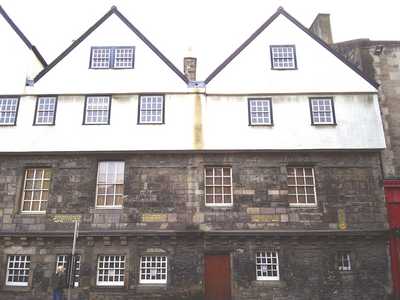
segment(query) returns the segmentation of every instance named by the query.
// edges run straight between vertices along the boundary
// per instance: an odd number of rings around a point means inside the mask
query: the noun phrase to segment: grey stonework
[[[288,237],[284,238],[277,236],[272,238],[254,237],[215,237],[204,235],[189,234],[175,237],[130,237],[123,241],[118,236],[106,240],[100,237],[92,239],[81,237],[78,243],[78,252],[81,256],[80,288],[73,288],[73,299],[177,299],[203,299],[203,264],[204,254],[211,253],[216,251],[230,254],[231,259],[233,299],[253,300],[264,299],[322,299],[386,299],[389,288],[388,283],[388,265],[385,240],[378,238],[354,237]],[[4,287],[4,271],[0,275],[0,300],[48,299],[50,291],[49,282],[51,275],[55,270],[56,255],[66,254],[70,251],[71,239],[28,239],[26,246],[16,246],[22,244],[18,238],[13,238],[2,246],[0,266],[3,271],[6,264],[6,254],[31,254],[32,269],[29,288]],[[96,259],[99,254],[125,255],[127,263],[125,287],[104,288],[96,286]],[[139,261],[141,255],[151,253],[156,249],[168,257],[168,283],[164,286],[157,285],[147,286],[139,283]],[[271,249],[279,251],[280,281],[271,282],[256,281],[255,262],[256,251]],[[349,250],[351,254],[352,271],[338,271],[335,262],[336,250]]]
[[[215,251],[230,254],[231,259],[233,299],[386,299],[390,289],[386,234],[387,226],[379,152],[344,152],[316,152],[302,153],[290,152],[216,153],[136,154],[24,155],[4,156],[0,157],[0,299],[46,299],[50,296],[49,279],[55,268],[56,255],[69,254],[71,245],[73,225],[53,222],[54,215],[80,215],[82,219],[77,251],[81,256],[81,287],[74,290],[74,299],[203,299],[203,275],[204,255]],[[125,160],[125,199],[123,209],[95,209],[97,165],[100,160]],[[30,166],[47,166],[53,169],[46,215],[27,215],[20,212],[24,170]],[[233,208],[213,208],[204,206],[204,166],[231,166],[233,177]],[[315,208],[294,208],[288,206],[287,166],[314,166],[318,201]],[[99,254],[127,255],[126,281],[123,288],[96,288],[96,259]],[[140,255],[154,251],[164,250],[169,260],[168,282],[166,286],[146,286],[138,282],[138,267]],[[28,288],[5,287],[6,259],[9,254],[30,254],[32,259],[32,271]],[[255,251],[272,248],[279,251],[281,278],[278,282],[261,282],[255,280]],[[352,272],[338,272],[335,267],[334,256],[338,250],[350,250],[353,268]],[[339,214],[346,227],[340,227]]]
[[[386,143],[386,149],[382,151],[383,169],[386,178],[400,178],[400,76],[400,41],[373,41],[366,39],[361,39],[334,44],[333,46],[365,73],[380,84],[379,91],[380,104]]]
[[[286,153],[189,154],[169,155],[105,155],[101,156],[89,155],[58,157],[54,156],[6,157],[0,160],[0,180],[2,184],[0,210],[1,219],[0,227],[3,232],[32,232],[69,230],[73,227],[51,221],[52,216],[59,214],[77,214],[82,216],[81,231],[131,230],[190,230],[194,228],[205,231],[214,230],[229,230],[280,229],[284,230],[315,229],[338,229],[338,209],[344,209],[348,229],[374,230],[387,228],[386,216],[379,157],[377,152],[355,152],[306,154]],[[95,209],[95,203],[97,164],[99,160],[117,160],[125,160],[125,200],[123,209]],[[46,215],[21,214],[20,210],[24,171],[27,166],[47,166],[52,168],[52,178]],[[286,167],[290,165],[314,166],[316,182],[318,205],[312,208],[291,208],[288,204]],[[211,165],[223,165],[232,166],[233,182],[233,207],[225,208],[205,207],[204,202],[204,167]]]

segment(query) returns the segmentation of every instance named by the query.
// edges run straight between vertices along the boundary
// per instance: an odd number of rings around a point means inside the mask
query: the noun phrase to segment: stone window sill
[[[23,286],[4,286],[2,290],[9,292],[23,293],[24,292],[31,292],[31,287],[29,286],[21,287]]]

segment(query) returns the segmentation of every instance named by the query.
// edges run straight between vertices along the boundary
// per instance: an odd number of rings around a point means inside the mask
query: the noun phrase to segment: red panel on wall
[[[399,228],[400,230],[400,180],[385,180],[384,184],[385,188],[385,196],[387,204],[388,216],[389,227],[395,230]],[[400,238],[396,235],[390,238],[390,247],[391,265],[393,285],[395,295],[398,297],[400,296]]]

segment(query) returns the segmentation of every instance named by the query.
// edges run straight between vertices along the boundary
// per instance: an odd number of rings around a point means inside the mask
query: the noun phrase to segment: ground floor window
[[[97,274],[97,286],[124,286],[124,280],[125,274],[124,276],[125,266],[125,256],[105,255],[101,255],[98,257]]]
[[[257,280],[279,280],[279,269],[278,252],[276,251],[261,251],[256,253],[256,272]]]
[[[31,260],[30,256],[24,255],[9,255],[8,258],[7,270],[6,279],[6,285],[13,286],[28,286],[29,275],[31,264]]]
[[[73,267],[72,269],[74,273],[72,276],[73,284],[74,287],[79,287],[79,280],[80,274],[79,276],[80,270],[80,256],[76,255],[73,263]],[[70,271],[69,267],[70,265],[71,255],[58,255],[57,258],[56,267],[56,271],[59,266],[63,266],[66,271],[66,273],[69,277]]]
[[[160,283],[164,284],[167,283],[167,256],[142,256],[140,263],[140,283]]]
[[[336,257],[337,265],[337,269],[340,271],[351,271],[351,264],[350,257],[350,253],[345,251],[339,251],[337,254],[337,259]]]

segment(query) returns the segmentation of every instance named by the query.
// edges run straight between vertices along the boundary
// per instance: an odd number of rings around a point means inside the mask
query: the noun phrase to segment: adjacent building
[[[388,231],[380,153],[386,147],[378,99],[377,84],[281,7],[206,78],[196,78],[196,57],[185,58],[182,72],[135,26],[116,7],[112,8],[52,62],[44,65],[33,76],[23,68],[2,69],[3,77],[12,72],[17,74],[8,86],[0,85],[0,292],[0,300],[43,299],[49,297],[51,276],[58,265],[65,265],[69,272],[72,299],[227,299],[385,299],[391,292],[387,237]],[[8,30],[15,40],[21,39],[20,31],[1,9],[0,30]],[[71,254],[74,220],[79,220],[79,235],[73,260]],[[14,47],[27,47],[21,44],[0,49],[12,53]]]
[[[399,159],[400,155],[400,127],[399,118],[400,108],[399,104],[400,98],[400,71],[399,67],[400,61],[400,41],[375,41],[367,39],[359,39],[338,43],[333,46],[356,65],[361,70],[381,85],[378,90],[379,94],[380,104],[386,143],[386,149],[381,152],[385,191],[388,210],[388,221],[392,230],[390,242],[390,248],[393,286],[396,297],[400,298],[400,260],[399,262],[400,246],[399,237],[400,219],[400,163]]]

